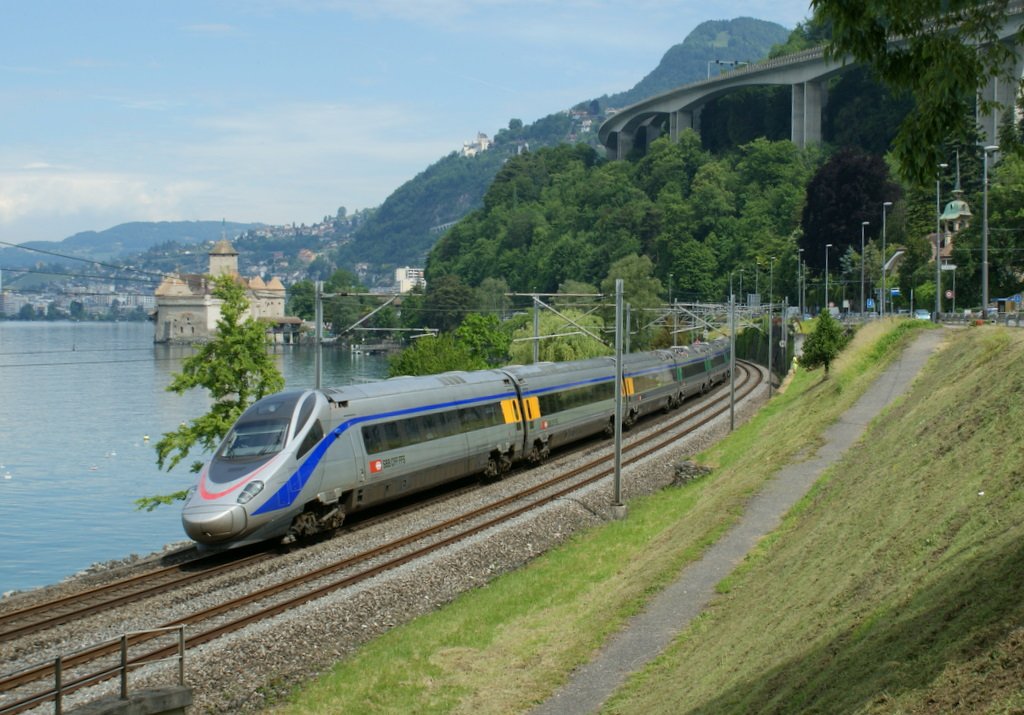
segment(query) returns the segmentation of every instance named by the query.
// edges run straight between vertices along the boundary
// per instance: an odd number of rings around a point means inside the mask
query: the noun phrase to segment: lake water
[[[192,347],[154,345],[151,323],[57,323],[0,321],[0,593],[51,584],[98,562],[157,551],[167,544],[187,540],[180,523],[180,503],[148,512],[136,511],[134,499],[190,487],[195,477],[188,467],[199,456],[195,451],[170,472],[157,469],[155,445],[162,434],[208,411],[209,399],[202,389],[179,395],[164,390]],[[380,378],[387,372],[385,358],[352,355],[346,350],[324,349],[322,385],[329,386]],[[273,353],[289,389],[314,386],[315,352],[308,346],[278,346]]]

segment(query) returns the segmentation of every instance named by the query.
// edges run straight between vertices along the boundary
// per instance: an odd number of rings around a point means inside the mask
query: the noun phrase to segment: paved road
[[[634,672],[658,655],[713,598],[715,585],[732,571],[760,540],[779,526],[784,515],[808,490],[827,468],[837,461],[860,438],[875,415],[904,392],[943,339],[945,330],[930,330],[923,332],[836,423],[826,430],[824,443],[812,458],[781,469],[749,503],[743,518],[697,561],[687,566],[678,579],[657,597],[645,612],[635,617],[607,645],[595,660],[578,669],[565,687],[532,711],[532,715],[582,715],[597,712],[606,699]]]

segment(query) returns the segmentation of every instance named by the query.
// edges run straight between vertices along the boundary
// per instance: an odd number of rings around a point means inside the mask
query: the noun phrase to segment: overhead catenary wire
[[[117,265],[78,256],[73,256],[43,249],[10,243],[10,242],[0,240],[0,245],[5,245],[14,248],[44,254],[68,260],[72,260],[108,268],[119,271],[127,271],[162,280],[171,273],[158,273],[136,268],[129,266]],[[6,270],[17,270],[12,268]]]

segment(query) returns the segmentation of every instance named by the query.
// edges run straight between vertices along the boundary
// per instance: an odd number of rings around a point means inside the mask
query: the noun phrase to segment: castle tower
[[[219,241],[214,245],[209,254],[209,272],[212,276],[217,277],[221,275],[238,275],[238,252],[228,240],[225,238]]]

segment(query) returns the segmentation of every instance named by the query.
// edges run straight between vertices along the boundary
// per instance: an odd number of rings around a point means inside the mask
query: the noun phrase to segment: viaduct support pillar
[[[792,85],[791,124],[791,140],[798,146],[802,148],[814,144],[821,144],[821,114],[824,102],[825,90],[823,83],[816,81],[810,81]]]
[[[670,138],[672,142],[677,142],[681,134],[685,129],[694,128],[694,113],[686,110],[680,110],[670,113],[669,118],[669,122]]]
[[[624,131],[620,131],[616,133],[615,149],[609,149],[609,159],[618,160],[625,160],[633,147],[633,134]]]
[[[791,98],[791,140],[797,147],[804,148],[804,103],[805,83],[798,83],[791,86],[792,91]]]
[[[983,113],[979,107],[976,113],[976,121],[980,128],[983,136],[982,140],[984,145],[999,145],[998,133],[1006,110],[1016,107],[1018,81],[1024,74],[1024,59],[1019,57],[1012,67],[1005,68],[1011,71],[1014,81],[1010,82],[1000,77],[990,78],[986,86],[982,89],[980,99],[985,101],[998,103],[998,107]]]

